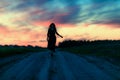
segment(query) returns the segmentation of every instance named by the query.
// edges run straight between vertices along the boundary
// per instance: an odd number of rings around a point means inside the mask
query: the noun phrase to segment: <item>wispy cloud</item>
[[[107,23],[119,24],[120,22],[120,18],[119,20],[120,14],[120,5],[119,7],[120,0],[87,0],[70,0],[72,1],[66,0],[56,0],[58,1],[52,0],[24,0],[18,1],[20,0],[14,1],[16,0],[11,0],[11,2],[7,0],[5,0],[1,2],[2,6],[1,7],[11,11],[16,12],[16,11],[21,13],[22,12],[26,12],[28,16],[27,15],[27,20],[31,21],[30,22],[41,21],[43,21],[41,22],[50,20],[49,21],[58,23],[63,24],[73,23],[74,24],[85,22],[85,23],[98,24],[109,24]],[[8,4],[8,8],[7,6]]]

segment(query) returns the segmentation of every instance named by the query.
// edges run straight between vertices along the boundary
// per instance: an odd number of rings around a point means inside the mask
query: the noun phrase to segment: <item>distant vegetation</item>
[[[60,50],[71,52],[76,54],[87,55],[103,56],[116,57],[120,57],[120,40],[99,40],[93,41],[79,40],[75,41],[77,40],[66,40],[64,41],[60,43],[59,42],[58,48],[62,49]],[[24,46],[10,45],[6,45],[4,46],[0,46],[0,57],[12,56],[13,55],[22,54],[32,52],[38,52],[46,50],[47,49],[36,46],[35,47],[28,45],[30,46]]]
[[[71,40],[66,40],[64,41],[60,43],[59,42],[59,47],[63,49],[61,50],[67,51],[78,54],[90,55],[101,56],[117,57],[120,57],[120,40],[101,40],[91,41],[87,41],[83,40],[85,41],[77,40],[79,41]]]
[[[0,46],[0,57],[4,57],[18,54],[22,54],[30,52],[39,52],[44,50],[45,49],[37,46],[34,47],[29,45],[30,46],[24,46],[10,45],[6,45],[4,46]]]

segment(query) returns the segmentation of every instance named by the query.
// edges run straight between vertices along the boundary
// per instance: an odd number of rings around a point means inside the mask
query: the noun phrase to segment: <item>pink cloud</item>
[[[0,25],[0,33],[4,35],[10,32],[11,31],[7,28],[8,27],[1,24]]]

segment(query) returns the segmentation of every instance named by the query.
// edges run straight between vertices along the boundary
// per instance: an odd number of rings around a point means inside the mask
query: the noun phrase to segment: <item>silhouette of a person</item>
[[[48,43],[47,48],[52,51],[55,52],[55,48],[56,40],[56,35],[54,34],[56,34],[62,38],[64,38],[57,32],[56,27],[54,23],[51,23],[49,27],[47,35],[47,39]]]

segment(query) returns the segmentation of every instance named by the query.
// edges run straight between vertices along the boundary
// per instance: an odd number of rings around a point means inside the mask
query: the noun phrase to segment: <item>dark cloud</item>
[[[44,4],[49,2],[51,0],[21,0],[21,3],[15,7],[15,9],[20,10],[26,10],[30,8],[31,7],[40,7],[44,5]]]
[[[119,26],[120,22],[120,18],[119,20],[120,14],[119,15],[120,11],[120,8],[119,3],[120,5],[120,0],[103,0],[105,1],[101,0],[91,0],[91,3],[89,3],[89,8],[85,8],[87,9],[83,10],[83,14],[85,15],[78,16],[80,17],[76,19],[78,19],[78,22],[84,22],[94,24],[118,24]]]
[[[67,9],[69,10],[67,15],[62,15],[56,18],[59,20],[56,20],[60,23],[76,23],[76,20],[78,17],[80,9],[81,8],[77,5],[78,6],[70,7]]]
[[[17,11],[22,12],[20,11],[28,12],[28,17],[27,19],[32,22],[35,21],[52,21],[57,22],[63,24],[70,23],[75,24],[85,22],[85,23],[98,24],[110,24],[108,23],[115,24],[119,24],[120,22],[120,18],[119,20],[120,14],[120,8],[119,3],[120,5],[120,0],[21,0],[21,3],[17,5],[14,9]],[[85,2],[84,3],[84,4],[81,3]]]
[[[94,21],[90,21],[93,23],[98,24],[120,24],[120,17],[119,19],[120,15],[119,12],[120,14],[120,9],[115,9],[113,10],[112,10],[101,12],[96,15],[98,15]]]
[[[44,13],[39,12],[42,14],[40,14],[34,13],[34,10],[32,10],[34,14],[31,14],[31,12],[28,14],[30,15],[29,19],[33,21],[39,20],[39,21],[54,20],[55,22],[64,23],[74,23],[79,13],[80,9],[80,5],[77,4],[77,1],[73,0],[69,1],[70,0],[66,0],[56,1],[56,2],[53,0],[25,0],[20,4],[18,5],[14,8],[18,11],[25,11],[27,12],[32,6],[32,9],[36,9],[37,8],[38,10],[42,10]],[[61,7],[63,6],[65,6],[62,10]],[[56,5],[60,3],[61,3],[61,5]],[[60,15],[62,14],[67,14],[65,15]],[[58,15],[59,13],[59,17]]]

